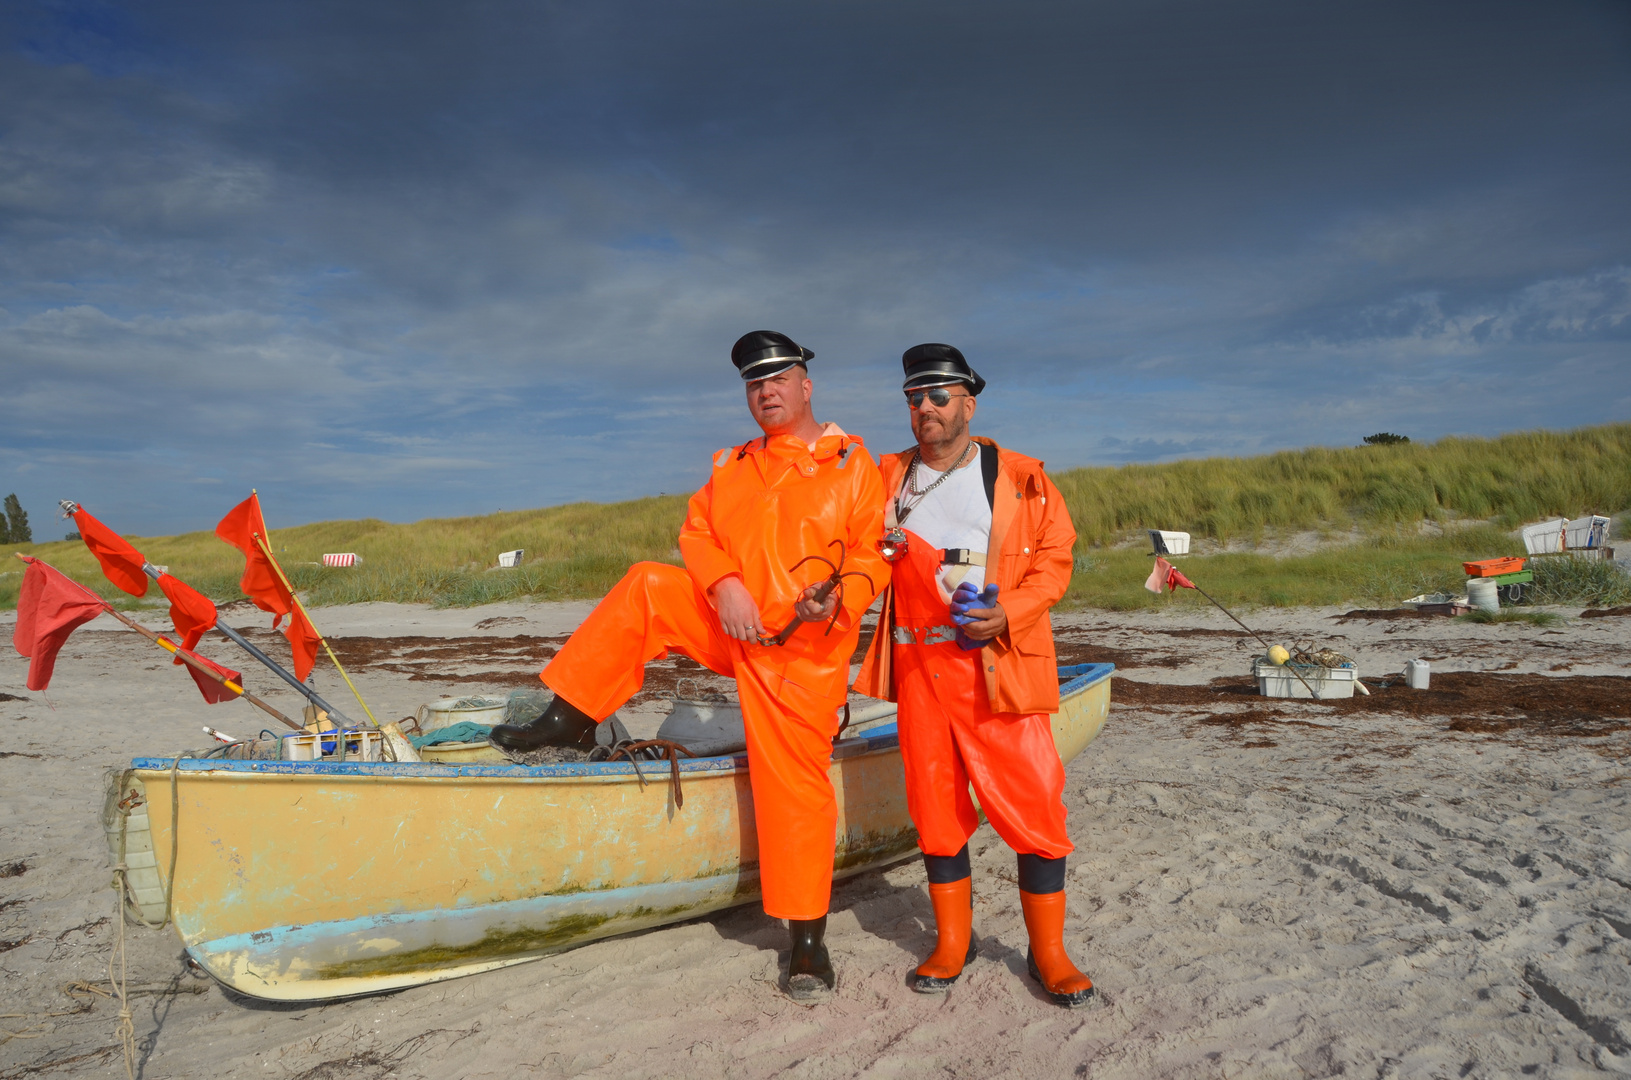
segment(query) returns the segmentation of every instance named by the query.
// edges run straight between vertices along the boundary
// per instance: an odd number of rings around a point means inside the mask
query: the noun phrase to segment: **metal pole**
[[[316,707],[323,710],[335,721],[347,725],[352,723],[345,715],[334,708],[315,691],[297,678],[233,629],[218,619],[216,629],[303,695]]]
[[[350,724],[350,720],[331,706],[312,689],[296,678],[288,671],[226,624],[218,615],[215,628],[309,700],[316,707],[323,710],[339,723]],[[157,581],[161,573],[149,562],[144,562],[143,569],[150,579]]]

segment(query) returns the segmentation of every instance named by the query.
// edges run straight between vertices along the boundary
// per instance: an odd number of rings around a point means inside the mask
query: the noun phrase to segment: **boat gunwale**
[[[574,762],[531,766],[518,764],[449,764],[426,762],[357,762],[257,760],[230,760],[214,758],[182,758],[134,757],[130,767],[137,772],[207,774],[217,773],[273,777],[355,777],[384,780],[407,779],[455,779],[468,778],[521,780],[538,779],[586,781],[636,779],[638,770],[631,762]],[[891,722],[834,743],[834,760],[865,756],[899,748],[898,728]],[[1114,664],[1094,663],[1058,667],[1059,677],[1069,680],[1060,687],[1061,701],[1081,693],[1114,674]],[[748,771],[749,764],[746,751],[730,755],[679,760],[681,775]],[[649,770],[669,771],[665,761],[643,762],[648,781],[664,779]]]

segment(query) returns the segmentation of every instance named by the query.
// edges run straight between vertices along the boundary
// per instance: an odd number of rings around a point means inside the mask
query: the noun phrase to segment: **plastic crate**
[[[1358,670],[1352,667],[1332,668],[1299,664],[1275,665],[1266,658],[1260,657],[1254,661],[1254,672],[1260,695],[1275,698],[1329,699],[1352,698]]]
[[[1504,557],[1493,559],[1463,563],[1464,570],[1469,577],[1476,578],[1496,577],[1521,571],[1524,566],[1525,559],[1521,557]]]
[[[1610,518],[1599,515],[1589,515],[1584,517],[1568,521],[1565,528],[1565,538],[1566,548],[1571,550],[1604,547],[1607,543]]]
[[[336,760],[339,756],[339,743],[333,730],[319,734],[299,733],[283,736],[281,760],[301,761]],[[383,733],[377,730],[364,730],[348,729],[344,732],[346,761],[382,761]]]
[[[1524,527],[1520,532],[1528,553],[1532,555],[1557,553],[1563,550],[1565,529],[1568,523],[1565,519],[1557,519]]]
[[[1158,530],[1147,530],[1151,539],[1154,555],[1182,555],[1190,553],[1190,533]]]

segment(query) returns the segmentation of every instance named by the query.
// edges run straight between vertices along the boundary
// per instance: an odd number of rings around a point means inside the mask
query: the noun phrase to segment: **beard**
[[[967,420],[959,410],[938,423],[932,422],[920,421],[916,432],[920,444],[933,449],[952,446],[967,433]]]

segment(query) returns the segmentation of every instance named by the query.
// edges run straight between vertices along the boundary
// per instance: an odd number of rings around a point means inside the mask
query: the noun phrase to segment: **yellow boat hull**
[[[376,993],[515,964],[589,941],[682,920],[758,899],[758,853],[747,761],[744,755],[683,763],[683,807],[675,805],[666,764],[642,763],[645,784],[627,763],[538,766],[137,759],[110,790],[106,823],[116,859],[121,845],[136,894],[135,912],[156,923],[163,916],[166,887],[175,928],[191,956],[219,981],[246,995],[275,1000],[314,1000]],[[916,835],[907,811],[897,737],[892,724],[835,744],[831,775],[839,807],[833,872],[842,878],[894,862],[916,852]],[[1067,763],[1097,735],[1108,714],[1110,665],[1072,667],[1054,723],[1056,746]],[[173,827],[177,820],[174,881],[168,881]]]

